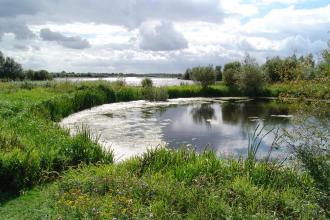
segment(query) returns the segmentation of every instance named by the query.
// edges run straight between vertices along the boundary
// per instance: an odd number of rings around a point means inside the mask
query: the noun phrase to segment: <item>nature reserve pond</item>
[[[177,148],[183,145],[187,145],[199,151],[209,148],[222,155],[246,156],[247,152],[248,138],[248,133],[252,134],[255,127],[259,124],[261,126],[265,125],[265,132],[273,128],[279,128],[290,129],[292,120],[295,116],[296,112],[292,106],[275,100],[246,99],[238,98],[190,98],[186,99],[172,99],[166,102],[156,102],[138,101],[108,104],[96,107],[91,109],[76,113],[66,118],[61,121],[61,126],[68,128],[74,134],[78,128],[84,125],[88,126],[91,130],[92,134],[100,138],[100,142],[104,147],[113,149],[117,160],[121,160],[140,153],[145,152],[147,148],[153,148],[159,146],[166,146],[172,148]],[[261,143],[259,155],[266,155],[274,138],[274,134],[271,134],[265,137]],[[274,151],[273,156],[280,157],[283,151]]]

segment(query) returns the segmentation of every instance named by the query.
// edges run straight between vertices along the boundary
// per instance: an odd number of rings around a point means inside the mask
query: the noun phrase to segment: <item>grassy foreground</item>
[[[101,104],[148,98],[142,88],[100,82],[78,83],[60,83],[48,82],[39,84],[26,82],[20,83],[0,83],[0,219],[44,219],[50,218],[75,219],[106,219],[110,216],[120,219],[136,218],[175,219],[185,218],[200,219],[210,218],[215,219],[230,217],[237,219],[255,218],[260,219],[288,218],[295,219],[324,218],[324,213],[318,204],[318,192],[311,177],[305,172],[300,173],[296,170],[263,163],[248,165],[246,161],[217,159],[214,154],[208,153],[198,156],[194,152],[158,150],[120,164],[112,165],[113,159],[112,153],[103,150],[90,136],[88,130],[82,129],[79,135],[72,137],[55,123],[69,114]],[[281,84],[275,84],[265,89],[260,96],[296,96],[308,98],[329,98],[330,90],[328,82],[302,82],[300,86]],[[165,90],[169,98],[206,96],[210,97],[229,96],[243,96],[242,92],[230,90],[221,83],[204,90],[197,85],[167,87],[153,90],[161,97],[151,97],[152,100],[164,97]]]
[[[53,219],[176,219],[326,219],[324,212],[317,202],[318,193],[310,176],[305,173],[298,173],[293,169],[278,166],[272,163],[257,163],[234,159],[230,160],[218,159],[215,154],[208,152],[198,155],[194,152],[186,150],[175,151],[163,149],[158,149],[146,153],[142,156],[114,165],[83,166],[78,169],[69,170],[61,179],[47,188],[30,192],[22,196],[13,203],[9,202],[0,209],[1,216],[19,220],[25,216],[37,218],[51,217]],[[12,208],[22,211],[13,213]]]

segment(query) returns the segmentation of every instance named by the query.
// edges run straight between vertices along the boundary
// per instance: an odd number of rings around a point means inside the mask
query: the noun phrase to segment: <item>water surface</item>
[[[153,81],[153,85],[157,87],[164,86],[169,86],[185,84],[193,84],[194,82],[190,80],[185,80],[174,78],[169,78],[151,77],[147,77],[149,78]],[[102,80],[112,82],[116,81],[120,78],[116,77],[105,77],[101,78],[91,77],[68,77],[66,78],[56,78],[53,80],[60,81],[78,82],[89,81],[95,81]],[[125,80],[125,81],[128,85],[137,86],[141,85],[141,81],[145,78],[143,77],[122,77],[121,80]]]
[[[137,101],[121,103],[108,104],[97,107],[74,114],[64,119],[61,123],[62,126],[70,129],[73,134],[76,132],[78,127],[84,124],[89,126],[94,135],[99,136],[101,144],[105,147],[113,149],[117,160],[124,159],[145,152],[148,148],[163,147],[177,148],[183,145],[193,148],[199,151],[209,148],[222,155],[246,156],[248,141],[248,136],[258,124],[265,127],[265,132],[273,128],[284,128],[289,129],[292,118],[295,117],[295,111],[290,105],[272,100],[261,100],[230,98],[211,99],[203,98],[191,98],[187,99],[174,99],[167,102],[157,102]],[[275,135],[270,134],[262,141],[259,154],[262,156],[267,155],[270,146]],[[274,157],[280,156],[284,151],[273,152]]]

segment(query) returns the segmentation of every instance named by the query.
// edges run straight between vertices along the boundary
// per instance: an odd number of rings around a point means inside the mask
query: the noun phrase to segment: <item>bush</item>
[[[216,77],[216,81],[222,81],[222,66],[217,66],[215,67]]]
[[[141,82],[141,86],[146,88],[146,87],[150,88],[148,87],[153,87],[153,81],[149,78],[144,78]]]
[[[228,63],[224,66],[223,79],[224,82],[226,86],[230,87],[228,88],[233,88],[237,87],[237,81],[238,81],[241,70],[241,63],[237,61],[229,63]]]
[[[212,66],[208,66],[204,67],[198,66],[200,67],[194,67],[192,70],[192,76],[193,80],[199,82],[203,88],[206,88],[211,85],[215,83],[216,77],[215,71]]]
[[[266,77],[268,82],[272,83],[277,82],[281,80],[281,75],[283,67],[283,61],[278,57],[273,57],[275,58],[267,59],[266,63],[263,66],[263,70],[265,71]]]
[[[14,80],[20,80],[24,79],[24,75],[22,66],[18,63],[12,58],[8,57],[4,57],[1,51],[0,52],[0,78]]]
[[[165,101],[167,100],[169,96],[167,90],[164,88],[155,88],[147,87],[142,90],[142,91],[144,99],[151,101]]]
[[[192,78],[192,70],[189,68],[188,68],[183,75],[183,79],[186,80],[191,80]]]
[[[242,71],[238,81],[239,89],[248,95],[255,95],[259,94],[262,90],[263,86],[263,75],[261,70],[255,59],[252,58],[248,56],[245,59],[241,69]]]

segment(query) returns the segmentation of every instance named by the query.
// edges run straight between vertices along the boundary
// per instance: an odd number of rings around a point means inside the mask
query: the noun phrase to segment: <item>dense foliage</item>
[[[219,65],[215,67],[216,79],[216,81],[222,81],[222,73],[223,75],[222,70],[222,66],[219,66]]]
[[[45,70],[36,71],[30,70],[24,71],[21,65],[22,64],[17,63],[13,58],[7,57],[4,56],[0,50],[0,79],[5,80],[25,80],[23,79],[30,80],[51,80],[52,78],[51,74],[50,74]]]
[[[239,75],[241,71],[241,63],[237,61],[232,62],[228,63],[224,66],[223,78],[225,85],[226,85],[230,88],[234,88],[236,85],[238,81]]]
[[[32,80],[52,80],[53,78],[52,76],[48,71],[44,70],[36,71],[32,70],[28,70],[26,71],[25,72],[25,79]]]
[[[239,75],[238,82],[238,88],[246,94],[249,95],[256,95],[261,93],[263,88],[263,82],[264,80],[262,72],[258,64],[255,59],[254,59],[249,56],[247,56],[244,60],[242,64],[241,70],[241,74]]]
[[[313,82],[318,81],[329,82],[330,74],[330,43],[328,43],[329,47],[322,51],[322,57],[317,64],[312,54],[308,54],[305,56],[301,56],[298,58],[295,54],[286,58],[282,58],[278,56],[270,58],[267,58],[266,62],[260,66],[255,59],[248,55],[241,61],[233,61],[225,64],[224,66],[223,73],[221,66],[216,66],[215,70],[211,66],[201,67],[196,67],[192,69],[188,68],[183,75],[183,79],[193,79],[200,82],[209,80],[211,78],[206,75],[202,76],[201,71],[207,69],[214,71],[216,76],[216,80],[218,81],[222,80],[227,87],[233,91],[239,91],[247,95],[257,95],[262,93],[263,87],[267,84],[270,86],[277,83],[292,84],[303,84],[307,81]],[[193,74],[194,70],[199,73],[198,76],[198,80],[194,79]]]
[[[206,66],[204,67],[200,66],[198,67],[194,67],[192,70],[192,79],[195,81],[199,82],[204,89],[211,85],[215,83],[216,79],[216,75],[215,71],[212,66]]]
[[[0,50],[0,78],[14,80],[20,80],[24,79],[24,74],[22,66],[13,59],[14,58],[6,57],[4,56]]]

